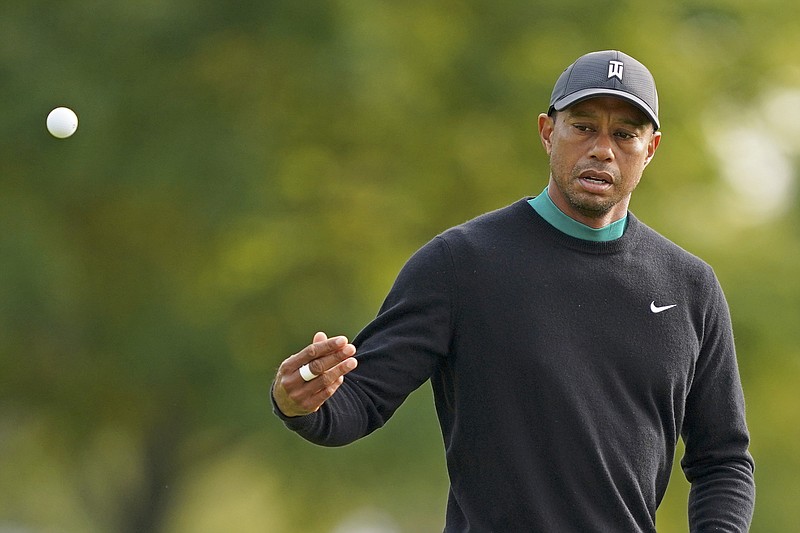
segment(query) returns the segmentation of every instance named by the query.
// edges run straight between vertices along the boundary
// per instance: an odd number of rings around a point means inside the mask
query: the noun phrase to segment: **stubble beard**
[[[567,201],[576,211],[589,218],[598,219],[606,215],[617,203],[611,198],[604,200],[599,200],[592,197],[594,201],[581,198],[580,195],[571,190],[566,191],[562,191]],[[588,195],[591,193],[584,193],[583,194]]]
[[[585,191],[582,191],[578,182],[578,175],[585,169],[580,169],[570,176],[570,180],[566,186],[558,179],[554,180],[562,195],[570,206],[576,211],[587,218],[596,219],[602,218],[610,212],[621,200],[616,193],[609,197],[604,198]],[[615,183],[619,177],[615,175]]]

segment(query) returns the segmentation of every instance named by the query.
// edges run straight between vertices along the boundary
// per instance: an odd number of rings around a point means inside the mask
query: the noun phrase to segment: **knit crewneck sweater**
[[[692,484],[688,517],[692,531],[747,531],[754,500],[753,466],[727,303],[711,268],[628,214],[628,226],[621,238],[600,243],[567,236],[546,222],[523,200],[446,231],[414,253],[401,271],[376,318],[355,339],[359,363],[336,394],[315,414],[294,418],[281,417],[288,427],[314,443],[331,446],[345,445],[383,426],[411,392],[430,379],[444,441],[450,485],[445,532],[655,532],[656,510],[666,490],[678,438],[685,439],[684,473]]]

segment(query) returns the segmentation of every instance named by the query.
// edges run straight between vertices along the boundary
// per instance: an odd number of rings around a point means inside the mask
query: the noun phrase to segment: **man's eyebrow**
[[[627,115],[620,118],[619,122],[632,127],[639,128],[646,127],[650,122],[642,112],[641,116],[637,115],[629,116]],[[578,108],[579,109],[570,109],[568,112],[568,116],[572,118],[583,119],[595,119],[599,116],[592,111]]]

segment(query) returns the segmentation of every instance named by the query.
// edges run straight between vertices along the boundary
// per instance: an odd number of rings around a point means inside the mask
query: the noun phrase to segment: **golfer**
[[[403,267],[376,318],[353,340],[316,333],[311,344],[281,363],[272,388],[273,408],[286,426],[309,441],[327,446],[345,445],[383,426],[410,393],[430,379],[445,447],[450,487],[445,532],[656,532],[656,511],[667,489],[678,438],[686,444],[681,466],[691,486],[688,505],[689,529],[694,532],[747,532],[754,508],[754,469],[728,306],[712,268],[649,228],[629,211],[631,196],[661,142],[656,85],[646,66],[620,51],[599,51],[579,57],[555,82],[548,111],[538,116],[539,137],[549,158],[549,183],[542,192],[443,232],[417,251]]]

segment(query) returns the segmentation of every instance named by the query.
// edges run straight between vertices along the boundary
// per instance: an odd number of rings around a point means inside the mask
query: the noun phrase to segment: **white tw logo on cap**
[[[623,78],[623,72],[624,66],[623,62],[614,60],[610,60],[609,63],[608,76],[608,80],[616,76],[621,82]]]

